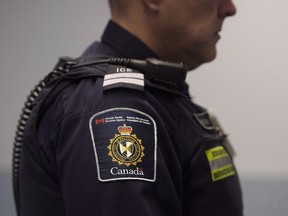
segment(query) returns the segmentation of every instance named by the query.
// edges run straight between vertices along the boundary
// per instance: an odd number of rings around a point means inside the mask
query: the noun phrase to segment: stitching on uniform
[[[152,182],[156,182],[157,170],[157,125],[154,119],[149,115],[148,114],[138,110],[130,108],[124,107],[117,107],[115,108],[109,109],[101,111],[95,114],[90,118],[89,123],[90,132],[92,140],[95,158],[96,160],[97,172],[98,180],[102,182],[106,182],[120,180],[142,180]],[[99,164],[97,151],[92,127],[92,121],[95,117],[100,115],[106,113],[113,111],[117,111],[118,110],[125,110],[135,112],[143,115],[147,117],[153,122],[154,128],[154,138],[155,142],[154,153],[154,175],[153,179],[142,178],[134,177],[127,177],[108,179],[105,180],[101,178],[100,173],[100,169]]]

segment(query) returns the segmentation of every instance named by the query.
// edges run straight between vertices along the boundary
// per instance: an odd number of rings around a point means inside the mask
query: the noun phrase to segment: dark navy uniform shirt
[[[160,77],[149,73],[143,75],[141,72],[113,65],[100,65],[95,67],[84,67],[76,70],[81,73],[94,70],[97,75],[71,79],[58,85],[57,94],[51,94],[47,103],[38,106],[39,110],[34,112],[27,126],[24,140],[20,173],[21,215],[26,216],[115,216],[119,215],[138,216],[242,216],[242,201],[239,181],[232,157],[224,144],[225,138],[211,121],[205,109],[193,103],[189,97],[187,85],[179,77],[179,73],[172,74],[173,80],[164,76]],[[102,41],[93,43],[80,58],[79,62],[85,62],[106,56],[142,59],[149,57],[158,57],[147,46],[116,24],[110,21],[102,37]]]

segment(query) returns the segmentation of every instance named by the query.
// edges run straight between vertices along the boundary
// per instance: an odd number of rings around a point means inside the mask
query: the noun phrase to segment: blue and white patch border
[[[102,182],[106,182],[124,180],[139,180],[151,182],[156,182],[157,174],[157,125],[154,119],[148,114],[138,110],[126,107],[117,107],[105,110],[104,110],[97,113],[92,116],[89,121],[89,127],[92,140],[93,147],[96,163],[98,180]],[[150,119],[153,124],[154,128],[154,138],[155,142],[154,149],[154,172],[153,179],[136,177],[121,177],[105,179],[102,179],[100,173],[100,169],[96,146],[93,131],[92,124],[93,120],[95,117],[113,111],[129,111],[137,113],[145,116]]]

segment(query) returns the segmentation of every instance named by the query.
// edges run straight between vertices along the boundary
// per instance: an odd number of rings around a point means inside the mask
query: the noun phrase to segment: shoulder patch
[[[233,164],[231,159],[230,158],[228,153],[223,146],[219,146],[212,148],[205,151],[207,159],[208,159],[211,171],[212,180],[213,182],[227,178],[236,174],[236,171]]]
[[[156,123],[150,115],[135,109],[119,107],[102,111],[93,115],[91,118],[89,123],[91,136],[94,150],[98,175],[98,179],[103,182],[119,180],[142,180],[152,182],[156,181],[157,149],[157,130]]]

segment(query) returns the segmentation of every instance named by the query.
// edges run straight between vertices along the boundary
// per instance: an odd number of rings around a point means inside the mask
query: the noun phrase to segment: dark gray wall
[[[219,57],[214,62],[203,66],[188,74],[188,81],[191,86],[190,90],[196,101],[212,109],[217,113],[236,148],[238,155],[235,162],[242,177],[247,215],[260,216],[266,215],[281,216],[287,215],[288,173],[287,140],[288,81],[287,60],[288,52],[287,1],[281,0],[274,1],[266,0],[235,0],[239,12],[237,16],[225,22],[218,48]],[[107,1],[84,0],[80,1],[74,0],[0,0],[0,118],[1,122],[0,137],[0,215],[11,215],[11,193],[9,184],[11,179],[9,175],[12,145],[15,128],[19,113],[25,98],[30,90],[46,73],[50,71],[59,56],[68,55],[74,57],[78,56],[90,43],[99,38],[109,16]]]

